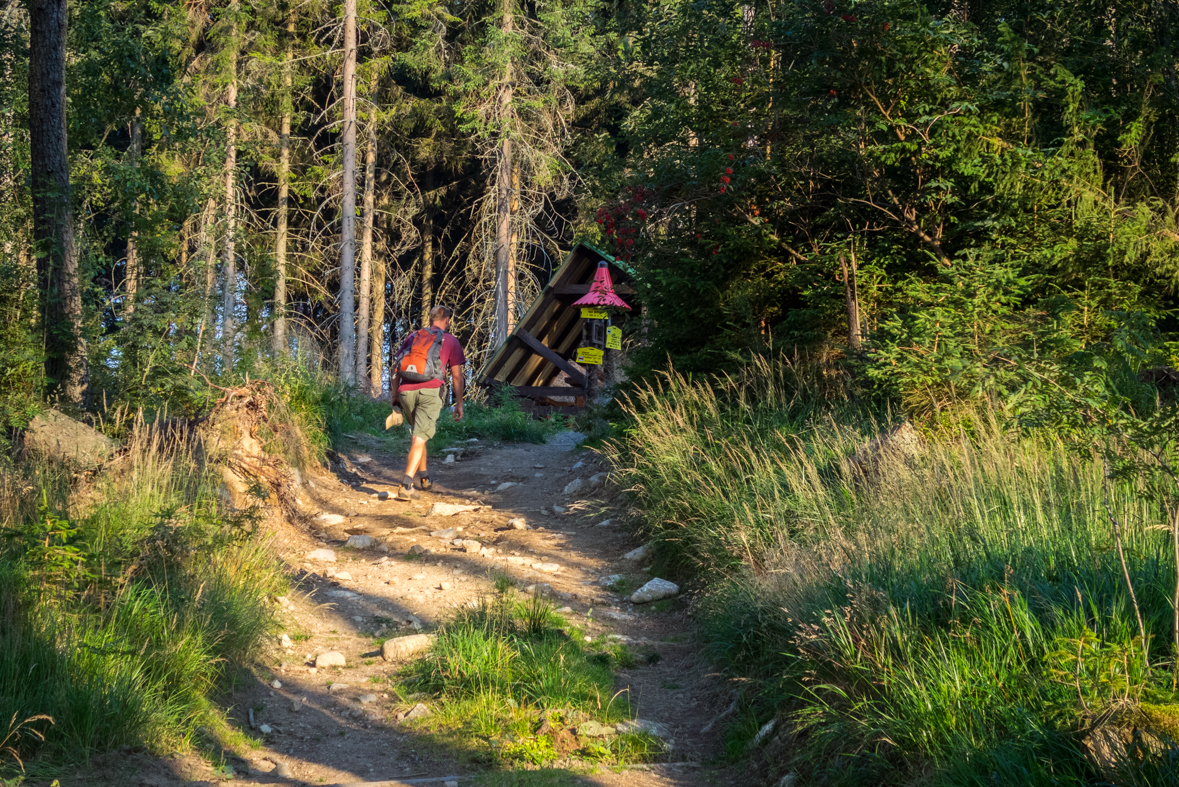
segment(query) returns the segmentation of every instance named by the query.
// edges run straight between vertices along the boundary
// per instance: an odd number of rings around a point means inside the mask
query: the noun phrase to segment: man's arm
[[[454,415],[455,421],[461,421],[464,413],[463,402],[464,387],[463,366],[459,365],[455,365],[450,367],[453,388],[455,397]]]

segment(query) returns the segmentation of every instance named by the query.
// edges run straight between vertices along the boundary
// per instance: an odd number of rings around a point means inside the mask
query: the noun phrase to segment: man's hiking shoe
[[[420,480],[420,487],[422,491],[428,492],[432,490],[432,481],[429,476],[423,476]]]
[[[411,488],[407,488],[401,485],[394,497],[396,500],[403,501],[410,501],[418,498],[419,496],[416,491]]]

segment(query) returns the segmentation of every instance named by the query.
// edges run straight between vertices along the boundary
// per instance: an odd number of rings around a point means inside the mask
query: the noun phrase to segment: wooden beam
[[[560,284],[552,287],[550,291],[554,294],[559,296],[566,295],[586,295],[590,290],[591,284]],[[634,293],[633,288],[623,284],[615,285],[615,293],[621,295],[630,295]]]
[[[581,386],[586,386],[586,379],[582,373],[577,370],[575,366],[538,340],[529,332],[519,327],[514,335],[536,353],[566,373],[570,380]]]
[[[584,387],[542,386],[514,386],[514,395],[531,398],[552,397],[584,397],[586,394]]]

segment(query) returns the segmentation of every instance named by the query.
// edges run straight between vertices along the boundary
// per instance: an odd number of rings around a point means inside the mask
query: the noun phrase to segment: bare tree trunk
[[[82,307],[69,176],[65,79],[67,19],[67,0],[29,0],[30,34],[28,99],[33,222],[33,237],[38,253],[36,264],[42,298],[42,327],[44,335],[47,393],[57,395],[79,409],[89,405],[87,354],[82,329]]]
[[[856,281],[857,268],[854,250],[851,254],[852,264],[850,270],[844,255],[839,254],[839,261],[841,266],[845,289],[845,301],[848,326],[849,348],[854,351],[858,351],[861,347],[861,334]]]
[[[125,316],[129,318],[134,315],[140,272],[140,265],[137,240],[139,234],[133,229],[129,232],[125,265],[125,280],[124,285],[126,301]],[[132,167],[137,169],[142,153],[142,124],[140,120],[140,110],[136,109],[136,115],[130,126],[130,144],[129,155]],[[132,210],[132,223],[136,211]]]
[[[386,276],[386,264],[384,260],[375,258],[373,268],[372,295],[372,305],[370,329],[370,392],[378,395],[383,392],[383,365],[384,355],[386,296],[385,298]]]
[[[273,354],[277,358],[289,353],[287,342],[287,294],[287,250],[289,209],[290,153],[290,135],[293,107],[292,51],[291,46],[295,30],[294,15],[288,10],[287,33],[288,38],[283,76],[284,86],[282,112],[280,123],[280,142],[278,176],[278,205],[276,241],[276,269],[272,347]]]
[[[225,208],[226,222],[223,265],[224,273],[222,307],[222,371],[228,371],[233,367],[236,328],[235,315],[237,280],[235,248],[236,213],[236,146],[237,124],[235,113],[237,105],[237,83],[236,78],[237,58],[236,49],[230,65],[232,71],[227,93],[227,105],[231,112],[227,130],[227,140],[225,170]],[[236,28],[232,36],[236,39]],[[232,44],[236,48],[236,40]]]
[[[361,256],[358,313],[357,318],[356,369],[356,382],[360,392],[367,392],[369,385],[367,365],[369,350],[369,342],[373,247],[373,220],[375,185],[375,171],[377,136],[376,130],[377,112],[375,99],[377,83],[377,70],[373,63],[369,88],[370,112],[367,134],[367,145],[365,161],[365,182],[363,200],[363,218],[361,242]]]
[[[506,293],[506,311],[507,319],[505,337],[514,329],[517,319],[517,272],[518,228],[516,222],[516,217],[520,203],[519,198],[520,166],[519,161],[515,160],[512,167],[509,223],[511,227],[507,268]]]
[[[215,309],[212,297],[216,276],[216,242],[212,228],[215,218],[216,200],[209,196],[201,221],[199,246],[205,257],[202,319],[197,334],[197,341],[193,361],[194,370],[200,359],[201,346],[206,333],[211,333],[211,327],[215,317]]]
[[[513,96],[512,71],[510,58],[504,74],[500,95],[499,120],[501,124],[501,136],[497,176],[497,221],[495,255],[496,261],[496,275],[494,325],[494,343],[499,344],[506,340],[509,330],[509,271],[511,260],[511,224],[512,143],[508,127],[508,120]],[[514,30],[512,0],[504,0],[501,28],[506,40]]]
[[[427,166],[423,176],[423,210],[421,275],[420,279],[421,301],[421,322],[423,326],[428,325],[428,315],[433,307],[434,245],[434,214],[435,202],[433,172],[432,164]]]
[[[355,168],[356,158],[356,100],[355,75],[357,54],[356,33],[357,0],[345,0],[343,87],[343,116],[342,153],[343,158],[342,209],[342,236],[340,282],[339,344],[338,357],[340,379],[346,383],[355,382],[356,341],[355,310],[355,232],[356,198]]]

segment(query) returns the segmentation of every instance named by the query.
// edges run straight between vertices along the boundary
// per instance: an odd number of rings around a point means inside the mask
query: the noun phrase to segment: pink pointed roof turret
[[[574,303],[574,306],[583,306],[590,307],[594,306],[616,308],[627,310],[631,308],[615,293],[609,271],[608,263],[600,260],[588,293]]]

